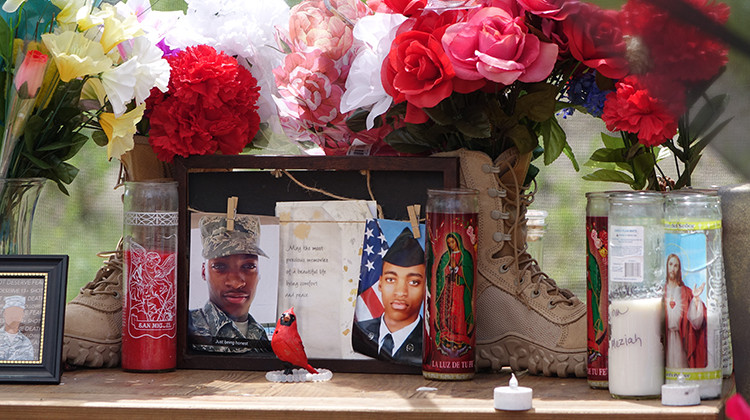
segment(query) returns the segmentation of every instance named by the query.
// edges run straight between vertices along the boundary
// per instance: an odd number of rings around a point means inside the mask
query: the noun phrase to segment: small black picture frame
[[[269,157],[244,155],[234,156],[212,155],[175,159],[175,178],[179,184],[179,235],[183,238],[190,238],[190,215],[194,212],[226,212],[227,197],[238,196],[237,213],[244,214],[273,216],[276,203],[280,201],[314,201],[335,199],[321,191],[356,200],[375,199],[382,207],[384,218],[408,221],[407,206],[420,203],[425,210],[428,189],[459,187],[459,162],[457,157],[379,157],[357,156],[281,156]],[[212,369],[276,370],[283,366],[273,353],[258,353],[240,354],[196,352],[190,348],[187,339],[190,256],[190,242],[180,238],[178,255],[177,368]],[[309,360],[313,366],[326,368],[336,372],[389,373],[421,373],[421,368],[386,362],[374,359],[356,360],[333,358],[314,358]]]
[[[62,348],[66,289],[68,270],[68,255],[1,255],[0,260],[0,383],[23,383],[60,384],[62,369],[61,354]],[[5,321],[12,316],[13,327]],[[10,327],[11,334],[7,331],[6,326]]]

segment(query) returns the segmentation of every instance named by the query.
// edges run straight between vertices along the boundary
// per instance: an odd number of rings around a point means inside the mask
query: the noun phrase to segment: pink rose
[[[415,106],[423,108],[431,108],[452,94],[455,72],[438,39],[429,33],[418,31],[408,31],[397,36],[392,43],[390,52],[384,61],[381,73],[383,87],[389,95],[393,97],[395,103],[406,101]]]
[[[613,79],[620,79],[629,73],[628,63],[625,57],[626,46],[621,27],[619,23],[617,10],[604,10],[594,5],[587,3],[581,3],[578,12],[569,16],[563,23],[563,31],[568,38],[568,46],[571,54],[585,65],[598,71],[606,77]]]
[[[535,15],[545,18],[556,20],[563,20],[567,18],[569,14],[576,12],[580,4],[578,0],[517,0],[519,5],[525,10]]]
[[[340,74],[332,60],[322,55],[321,51],[316,49],[309,52],[288,54],[285,58],[283,66],[273,70],[280,94],[290,114],[304,121],[321,126],[340,123],[344,117],[339,111],[340,98],[343,93],[342,87],[337,83]]]
[[[329,59],[338,60],[350,52],[353,43],[352,28],[340,17],[327,10],[323,0],[308,0],[300,3],[292,8],[289,21],[289,36],[292,47],[295,51],[302,51],[308,48],[319,48]],[[367,15],[369,9],[359,0],[330,0],[331,5],[342,16],[352,22],[356,22],[359,18]]]
[[[24,83],[26,86],[26,91],[22,93],[28,98],[32,98],[36,96],[44,77],[48,56],[36,50],[29,50],[26,54],[20,66],[14,79],[15,88],[20,92]]]
[[[492,7],[485,7],[471,14],[467,22],[459,22],[447,28],[442,39],[444,49],[455,69],[457,77],[467,80],[478,80],[484,78],[497,83],[508,85],[518,80],[525,82],[537,82],[546,79],[554,67],[558,51],[557,45],[540,41],[537,37],[529,33],[522,16],[513,16],[504,9]]]

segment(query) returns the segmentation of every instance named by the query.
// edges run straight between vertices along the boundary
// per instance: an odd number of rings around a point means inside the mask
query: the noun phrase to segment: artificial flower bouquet
[[[605,9],[579,0],[368,0],[364,6],[359,0],[304,0],[291,10],[285,62],[274,71],[279,89],[278,103],[283,125],[291,137],[315,142],[328,153],[346,153],[358,142],[377,144],[381,139],[398,152],[421,153],[468,148],[482,151],[493,157],[514,146],[522,153],[542,154],[546,165],[564,153],[578,170],[578,162],[557,119],[578,110],[602,118],[608,129],[622,134],[618,136],[602,135],[606,146],[596,151],[587,164],[598,168],[586,179],[624,182],[636,189],[664,186],[657,162],[670,153],[685,165],[676,186],[689,185],[689,175],[704,148],[727,121],[709,130],[721,113],[727,97],[709,98],[690,124],[686,114],[727,63],[727,48],[708,34],[644,0],[630,0],[618,11]],[[709,0],[676,0],[680,7],[692,8],[718,24],[726,23],[729,11],[726,5]],[[539,170],[532,166],[529,178]]]
[[[141,26],[143,16],[136,13],[148,0],[132,0],[115,4],[78,0],[8,0],[3,3],[4,18],[0,24],[0,57],[3,61],[0,76],[4,90],[3,135],[0,150],[0,177],[43,177],[53,180],[63,192],[67,192],[65,185],[73,181],[79,169],[66,162],[78,152],[91,135],[100,145],[107,145],[108,157],[118,157],[132,146],[135,124],[140,120],[152,88],[166,89],[169,78],[169,65]]]

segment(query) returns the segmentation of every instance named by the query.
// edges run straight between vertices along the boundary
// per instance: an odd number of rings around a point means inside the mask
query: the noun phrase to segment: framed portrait
[[[59,383],[62,369],[61,358],[63,327],[68,264],[68,255],[11,255],[0,257],[0,382],[53,383]]]
[[[264,255],[257,255],[253,258],[244,257],[239,249],[232,250],[235,254],[219,258],[214,258],[204,252],[204,242],[207,238],[207,221],[220,219],[226,215],[215,213],[196,212],[191,214],[190,253],[188,312],[192,318],[223,316],[219,311],[223,311],[222,306],[209,302],[217,300],[241,301],[234,306],[241,306],[243,298],[248,300],[249,309],[241,309],[249,315],[249,320],[264,330],[266,336],[270,336],[276,323],[277,311],[279,252],[279,223],[277,218],[269,216],[235,215],[239,219],[249,217],[257,219],[260,228],[258,246]],[[200,331],[190,319],[188,325],[188,345],[192,350],[210,353],[238,353],[249,347],[260,352],[269,352],[267,346],[246,341],[248,339],[227,334],[219,334],[216,328]],[[232,280],[223,281],[225,276],[222,272],[228,269],[224,266],[235,263],[246,270],[253,268],[246,265],[254,265],[258,274],[254,281],[245,281],[239,284],[232,284]],[[244,281],[249,275],[239,270],[239,274]],[[210,295],[220,295],[225,296],[212,299]],[[238,231],[244,229],[238,223],[236,227]],[[237,302],[227,302],[227,306]]]
[[[207,214],[227,215],[227,198],[237,197],[236,214],[262,218],[279,216],[280,236],[301,234],[294,227],[295,220],[284,221],[276,204],[292,202],[297,209],[304,209],[303,202],[312,201],[336,203],[351,200],[376,202],[384,219],[409,220],[407,206],[427,203],[427,189],[458,187],[458,157],[440,157],[287,156],[283,157],[237,156],[215,155],[175,159],[175,176],[180,186],[179,235],[190,240],[179,240],[178,265],[178,368],[217,369],[275,370],[283,366],[273,353],[253,351],[233,352],[202,351],[191,345],[190,333],[196,308],[206,301],[207,285],[200,275],[205,258],[197,249],[200,245],[195,219]],[[336,337],[342,348],[329,353],[324,351],[309,357],[311,365],[341,372],[420,373],[419,368],[391,363],[351,353],[351,331],[342,328],[343,334],[349,334],[344,341]],[[277,279],[274,300],[272,289],[262,299],[254,298],[253,304],[260,301],[276,311],[272,323],[259,320],[261,309],[250,308],[250,314],[269,334],[284,307],[279,307],[279,302],[286,304],[290,295],[298,296],[306,291],[294,289],[296,280],[283,284]],[[357,267],[352,267],[352,271],[337,278],[350,278],[353,287],[346,289],[340,285],[331,293],[352,292],[344,298],[352,311],[355,304],[359,271]],[[284,262],[284,253],[280,251],[277,277],[281,279],[288,269],[295,269]],[[264,283],[270,286],[272,274],[260,273]],[[271,259],[257,258],[260,269]],[[315,284],[314,280],[299,283],[300,288]],[[337,249],[328,249],[328,253],[335,256]],[[326,255],[317,257],[322,265]],[[304,322],[304,316],[299,314],[298,322]],[[361,233],[356,248],[362,245]],[[262,241],[267,237],[265,230],[261,235]],[[316,266],[307,270],[314,274]],[[228,345],[244,344],[240,341]],[[267,245],[260,245],[264,252]]]

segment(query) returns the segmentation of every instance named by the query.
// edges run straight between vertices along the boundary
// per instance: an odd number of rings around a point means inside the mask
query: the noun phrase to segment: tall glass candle
[[[665,285],[666,383],[676,383],[681,374],[688,383],[700,385],[700,398],[719,398],[722,386],[722,367],[724,363],[731,365],[731,351],[729,347],[728,326],[723,325],[728,319],[722,259],[721,224],[722,219],[719,198],[716,191],[685,190],[666,193],[665,215],[665,244],[666,272]]]
[[[477,260],[478,228],[478,191],[467,189],[428,190],[426,226],[426,246],[427,292],[425,296],[425,314],[423,345],[423,374],[426,378],[444,380],[471,379],[474,375],[475,326],[474,311]]]
[[[122,368],[129,371],[166,371],[176,368],[176,288],[178,197],[176,182],[126,182],[124,197],[124,253],[124,292],[122,342]]]
[[[609,342],[608,313],[608,277],[607,273],[608,251],[608,230],[609,192],[590,192],[585,195],[587,199],[586,216],[586,251],[587,297],[588,310],[587,315],[588,334],[587,343],[587,377],[590,388],[608,388],[608,346]]]
[[[663,306],[664,252],[663,197],[661,193],[649,192],[624,192],[611,194],[609,198],[608,229],[608,243],[609,317],[610,339],[608,353],[608,386],[613,398],[655,398],[659,396],[664,379],[664,356],[663,335],[664,311]]]

